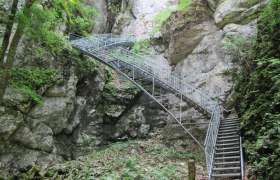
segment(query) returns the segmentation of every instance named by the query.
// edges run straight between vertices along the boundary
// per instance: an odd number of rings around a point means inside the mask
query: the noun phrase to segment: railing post
[[[155,81],[154,83],[155,79],[153,75],[153,81],[152,94],[154,97],[155,85]]]
[[[182,123],[182,95],[181,93],[180,100],[180,123]]]
[[[188,161],[188,168],[189,180],[195,180],[196,172],[195,164],[195,160],[191,159]]]
[[[135,71],[134,73],[135,69],[134,71],[134,65],[132,68],[132,78],[134,81],[135,77]]]

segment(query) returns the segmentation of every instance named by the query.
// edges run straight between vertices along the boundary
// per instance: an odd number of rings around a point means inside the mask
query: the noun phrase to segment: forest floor
[[[178,151],[173,147],[167,147],[162,141],[150,139],[148,140],[137,140],[113,143],[105,147],[103,147],[77,159],[62,164],[58,164],[50,167],[43,167],[35,165],[27,172],[21,175],[21,179],[85,179],[117,180],[121,179],[130,180],[139,179],[144,180],[153,179],[158,180],[177,179],[184,180],[188,179],[188,159],[195,159],[196,163],[196,179],[198,180],[207,179],[204,164],[204,156],[188,152],[189,153],[183,153]]]

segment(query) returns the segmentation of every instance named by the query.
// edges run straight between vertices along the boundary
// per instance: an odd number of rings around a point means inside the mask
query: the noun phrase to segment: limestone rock
[[[219,1],[220,0],[207,0],[208,4],[212,11],[215,11],[216,8]]]
[[[55,86],[51,88],[47,91],[46,90],[45,96],[50,97],[65,97],[66,95],[66,86],[62,86],[56,85]]]
[[[26,125],[22,125],[17,131],[14,136],[14,140],[18,142],[31,149],[35,149],[40,150],[47,152],[52,152],[53,144],[53,133],[51,129],[49,127],[42,123],[35,123],[32,128],[30,128]]]
[[[3,101],[5,106],[8,107],[15,107],[19,110],[24,113],[28,112],[30,108],[30,99],[28,97],[21,93],[15,90],[10,87],[9,86],[6,90]]]
[[[94,26],[92,30],[92,33],[106,33],[104,32],[108,31],[107,22],[107,17],[108,13],[107,10],[106,1],[102,0],[93,0],[95,1],[89,0],[82,0],[82,2],[94,8],[98,11],[98,16],[96,17],[95,15],[94,19],[97,23]]]
[[[9,139],[9,138],[19,126],[23,121],[24,120],[23,115],[21,112],[12,110],[12,109],[7,108],[0,106],[0,140],[5,140]]]
[[[142,137],[146,137],[148,134],[150,129],[150,125],[146,124],[141,124],[141,126],[139,128],[139,136]]]
[[[113,32],[117,32],[125,34],[131,34],[141,38],[141,39],[145,39],[150,37],[150,33],[152,30],[154,26],[154,18],[157,13],[166,9],[175,9],[177,5],[177,2],[172,0],[161,0],[160,2],[156,1],[146,0],[129,0],[127,6],[127,7],[124,12],[119,15],[121,17],[117,17],[117,20],[113,28]],[[118,27],[122,27],[121,29]]]
[[[171,65],[176,65],[180,61],[187,57],[204,37],[206,35],[212,32],[216,31],[217,28],[210,18],[209,14],[211,14],[208,9],[205,1],[201,0],[194,0],[189,6],[186,12],[177,11],[171,14],[170,18],[168,20],[164,25],[161,31],[166,42],[168,47],[165,53],[169,60]]]
[[[120,116],[123,112],[125,110],[126,106],[118,105],[110,105],[110,106],[106,108],[105,114],[111,117],[115,117],[115,118]]]
[[[35,119],[40,122],[44,122],[47,125],[52,129],[54,134],[58,134],[59,133],[66,127],[67,117],[66,115],[68,114],[67,107],[66,98],[60,98],[56,97],[58,98],[44,98],[43,104],[42,105],[38,105],[33,109],[32,110],[29,115],[34,119]]]
[[[216,28],[212,23],[206,22],[203,23],[192,27],[192,28],[182,32],[174,34],[174,37],[171,38],[171,41],[169,45],[169,49],[168,53],[171,64],[176,64],[181,60],[186,57],[191,53],[204,37],[205,35],[210,33],[211,32],[215,31]]]
[[[226,0],[219,4],[219,5],[216,10],[214,15],[214,19],[217,25],[221,27],[223,27],[227,24],[233,23],[242,24],[246,24],[253,20],[253,19],[257,19],[259,11],[263,8],[268,4],[269,0],[258,0],[254,1],[248,0]]]
[[[86,99],[84,97],[78,96],[77,98],[76,96],[75,107],[75,108],[73,112],[75,112],[73,116],[71,116],[68,120],[68,122],[64,130],[67,134],[71,134],[73,132],[74,128],[76,128],[80,123],[81,118],[82,120],[82,114],[86,104]]]

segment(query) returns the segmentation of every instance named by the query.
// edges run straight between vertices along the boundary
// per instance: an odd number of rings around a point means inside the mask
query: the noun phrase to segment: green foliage
[[[242,119],[242,130],[244,133],[245,140],[244,145],[250,161],[255,169],[257,177],[261,177],[265,179],[279,179],[280,175],[278,167],[280,166],[280,125],[279,121],[280,115],[280,59],[261,59],[257,61],[257,67],[250,77],[239,77],[239,97],[241,101],[240,110],[243,114]]]
[[[160,142],[155,140],[146,140],[142,141],[136,141],[120,142],[101,148],[79,160],[70,161],[62,164],[58,164],[47,168],[48,169],[43,168],[33,167],[25,173],[18,177],[26,177],[27,174],[30,178],[37,179],[91,179],[112,180],[125,179],[123,180],[138,179],[158,179],[162,180],[175,179],[187,179],[187,163],[186,154],[179,152],[175,153],[174,148],[169,148]],[[174,154],[181,154],[180,157],[174,156],[169,156],[163,159],[160,155],[170,151]]]
[[[178,8],[177,6],[177,10],[185,12],[187,12],[188,8],[192,1],[193,0],[180,0],[179,3]]]
[[[108,10],[114,15],[116,15],[120,12],[122,3],[122,0],[108,0],[107,3]]]
[[[95,9],[85,5],[78,0],[64,1],[66,0],[52,0],[43,4],[39,1],[35,1],[29,9],[27,14],[22,11],[17,14],[17,19],[25,23],[25,32],[28,38],[47,47],[55,54],[56,54],[66,49],[71,49],[71,46],[66,37],[61,33],[59,33],[58,28],[64,26],[63,23],[66,22],[66,33],[74,33],[84,35],[88,33],[93,25],[92,16],[97,16],[97,12]]]
[[[222,43],[223,45],[223,49],[234,58],[233,61],[233,62],[237,62],[241,65],[243,65],[245,71],[251,72],[253,67],[252,67],[253,62],[251,60],[254,56],[254,51],[252,50],[252,46],[256,44],[255,40],[253,37],[249,37],[242,35],[228,35],[223,39]]]
[[[280,45],[279,47],[280,41],[280,33],[279,29],[280,25],[280,1],[278,0],[271,0],[270,4],[263,11],[260,16],[258,24],[258,35],[259,33],[258,43],[256,49],[257,55],[259,58],[266,57],[271,57],[280,58]]]
[[[258,22],[259,32],[256,43],[253,50],[255,53],[258,60],[254,60],[255,67],[254,71],[249,74],[243,71],[242,74],[237,77],[237,88],[238,98],[235,102],[239,102],[236,106],[242,115],[241,122],[242,133],[244,137],[244,147],[249,159],[249,163],[253,170],[251,174],[252,178],[261,179],[267,179],[275,180],[280,179],[280,174],[279,170],[280,164],[280,125],[279,121],[280,117],[280,75],[279,42],[279,29],[280,15],[279,17],[280,3],[278,0],[272,0],[267,8],[266,7],[260,16],[260,21]]]
[[[74,66],[76,75],[80,78],[82,78],[89,75],[94,75],[98,73],[98,67],[99,65],[97,61],[92,58],[86,56],[82,57],[78,57],[78,56],[73,54],[72,62]]]
[[[162,27],[166,22],[174,11],[183,11],[181,12],[186,13],[190,4],[191,4],[192,0],[180,0],[179,3],[179,4],[176,9],[167,8],[161,11],[155,15],[153,22],[154,22],[154,26],[152,31],[151,32],[152,36],[153,35],[158,32],[161,31]]]
[[[165,9],[156,14],[153,21],[154,21],[154,26],[152,31],[151,34],[154,34],[160,31],[165,22],[168,20],[173,11],[174,10],[170,8],[166,8],[168,9]]]
[[[117,104],[128,103],[131,99],[139,90],[134,84],[127,80],[122,79],[125,81],[121,84],[116,84],[116,82],[111,81],[106,83],[102,95],[104,103],[108,105]]]
[[[29,67],[27,68],[16,68],[12,69],[10,82],[12,87],[15,91],[19,92],[28,97],[33,101],[36,103],[40,103],[42,99],[41,100],[41,96],[39,93],[40,89],[44,87],[46,88],[47,87],[51,86],[56,82],[57,78],[57,74],[53,69],[49,68]]]
[[[151,45],[149,40],[142,40],[134,44],[132,48],[132,52],[139,54],[147,54],[152,56],[153,55],[149,50],[149,48]]]

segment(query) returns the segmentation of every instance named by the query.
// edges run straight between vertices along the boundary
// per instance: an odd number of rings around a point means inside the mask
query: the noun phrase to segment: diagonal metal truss
[[[217,101],[215,100],[204,91],[187,82],[181,77],[171,71],[147,58],[131,52],[122,47],[122,45],[130,45],[138,40],[132,36],[121,36],[110,34],[104,34],[102,35],[97,35],[85,38],[74,37],[71,42],[74,47],[83,53],[95,58],[96,59],[110,67],[131,81],[135,84],[154,100],[178,122],[178,123],[185,131],[205,152],[208,174],[208,178],[211,179],[211,176],[214,162],[215,150],[220,122],[223,118],[223,112]],[[210,119],[206,135],[204,146],[191,134],[190,129],[184,125],[186,124],[182,118],[182,107],[185,101],[194,107],[198,111]],[[171,104],[167,102],[165,97],[171,95],[176,96],[178,100]]]

